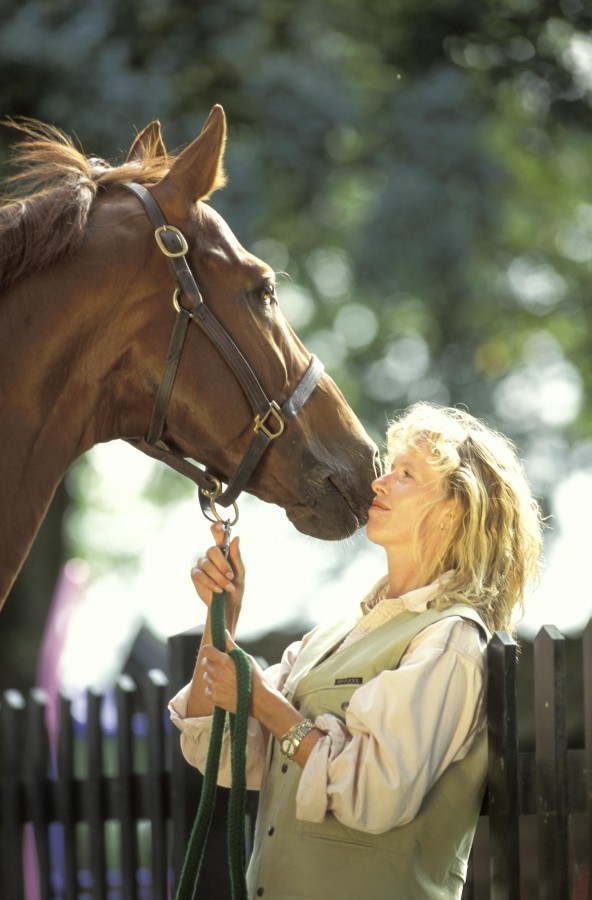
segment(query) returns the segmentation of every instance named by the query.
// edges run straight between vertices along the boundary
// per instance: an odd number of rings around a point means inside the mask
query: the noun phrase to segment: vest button
[[[288,766],[287,763],[283,763],[282,767],[281,768],[281,772],[285,774],[288,770]]]
[[[301,704],[302,703],[298,700],[295,700],[293,704],[293,705],[296,710],[300,710]]]
[[[341,708],[344,712],[349,706],[349,701],[345,701],[341,703]]]
[[[274,826],[269,826],[268,831],[268,835],[271,836],[274,834],[275,830]]]
[[[257,896],[263,896],[264,894],[264,889],[263,887],[259,887],[257,890]]]

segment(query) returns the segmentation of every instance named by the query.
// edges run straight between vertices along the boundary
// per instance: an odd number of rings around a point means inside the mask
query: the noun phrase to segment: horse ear
[[[141,162],[146,159],[153,159],[161,157],[166,157],[166,149],[162,138],[160,121],[155,120],[143,129],[136,137],[128,153],[127,162]]]
[[[176,159],[167,174],[157,187],[171,187],[181,192],[185,199],[191,202],[202,199],[206,199],[215,191],[224,186],[226,180],[223,165],[223,161],[226,139],[226,118],[223,108],[219,105],[214,105],[200,134]]]

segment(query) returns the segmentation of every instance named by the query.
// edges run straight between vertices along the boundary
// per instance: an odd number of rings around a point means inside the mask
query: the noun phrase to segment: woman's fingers
[[[217,562],[207,557],[202,557],[191,571],[192,580],[201,597],[201,591],[218,593],[225,591],[232,593],[235,589],[234,585],[231,580],[234,576],[226,560],[223,560],[223,569],[221,570]]]
[[[218,650],[211,645],[206,645],[202,650],[202,660],[204,687],[204,692],[215,704],[231,712],[236,710],[236,672],[234,663],[227,653]]]
[[[244,582],[245,570],[239,548],[239,540],[238,536],[232,539],[229,546],[228,559],[222,549],[225,538],[225,532],[222,523],[216,522],[211,527],[211,532],[215,542],[197,562],[191,572],[191,576],[195,589],[204,603],[210,604],[213,593],[220,593],[224,591],[234,596],[234,602],[240,603],[244,589]]]

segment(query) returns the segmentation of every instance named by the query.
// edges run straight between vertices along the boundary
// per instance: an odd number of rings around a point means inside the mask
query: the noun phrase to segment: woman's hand
[[[202,646],[200,658],[201,677],[204,683],[204,694],[214,705],[222,708],[231,713],[235,713],[237,706],[237,692],[236,667],[232,658],[227,652],[223,652],[210,645]],[[251,698],[251,714],[255,696],[260,696],[262,692],[269,692],[270,689],[262,670],[253,657],[248,656],[251,672],[252,689]],[[237,646],[227,633],[227,651]]]
[[[191,572],[191,577],[195,588],[198,595],[209,609],[211,605],[213,593],[227,591],[227,613],[239,612],[241,606],[245,585],[245,570],[239,547],[239,537],[232,538],[229,548],[228,560],[221,549],[225,538],[224,528],[221,522],[215,522],[210,529],[216,543],[207,550],[205,555],[199,559]]]

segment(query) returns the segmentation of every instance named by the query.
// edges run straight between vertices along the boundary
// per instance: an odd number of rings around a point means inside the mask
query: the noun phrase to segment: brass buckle
[[[255,420],[254,429],[255,433],[262,431],[271,440],[275,439],[283,433],[285,426],[285,422],[281,414],[281,410],[279,406],[275,401],[271,401],[268,410],[262,415],[256,415]],[[274,432],[269,429],[266,424],[270,415],[275,415],[278,425],[278,430]]]
[[[175,258],[184,256],[188,251],[188,244],[182,232],[174,226],[166,224],[157,228],[154,233],[154,236],[158,246],[162,253],[169,258]],[[168,250],[162,239],[162,233],[168,231],[175,233],[181,242],[181,250],[174,252]]]

